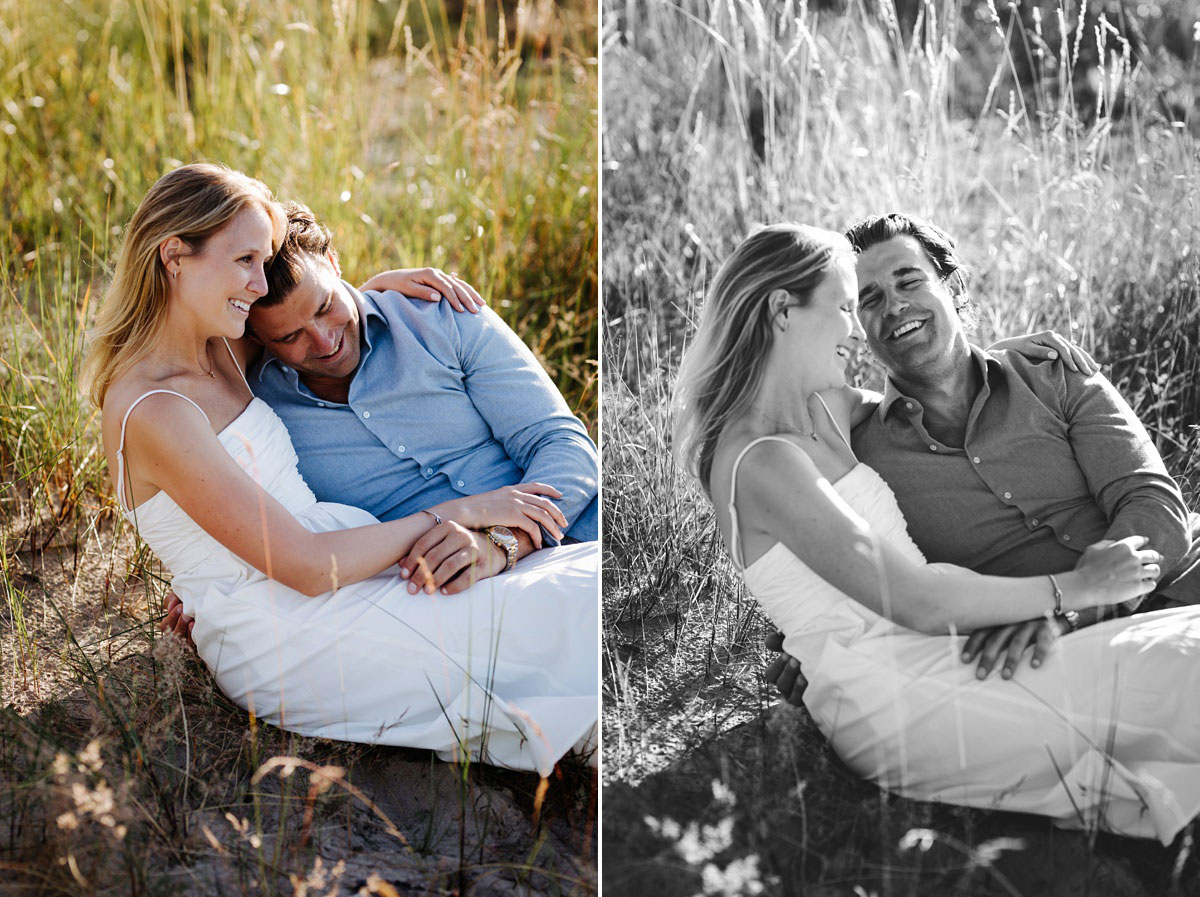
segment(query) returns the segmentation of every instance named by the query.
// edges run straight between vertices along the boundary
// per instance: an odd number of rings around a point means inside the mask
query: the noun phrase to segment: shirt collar
[[[387,319],[380,310],[375,300],[376,293],[370,292],[364,293],[342,279],[341,285],[358,307],[360,315],[360,331],[365,344],[362,354],[363,359],[370,352],[371,344],[370,327],[366,326],[368,321],[378,322],[384,328],[388,327]],[[296,372],[282,361],[264,346],[263,356],[259,364],[257,379],[262,380],[269,366],[276,365],[281,371],[298,379]]]
[[[969,349],[983,379],[983,389],[988,388],[990,376],[994,373],[1002,375],[1003,367],[1000,361],[989,352],[969,343]],[[889,375],[885,383],[883,398],[876,412],[880,422],[885,422],[894,404],[901,400],[912,402],[917,401],[903,393]]]

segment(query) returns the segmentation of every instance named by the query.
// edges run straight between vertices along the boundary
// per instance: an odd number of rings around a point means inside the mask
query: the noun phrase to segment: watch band
[[[517,545],[515,539],[507,528],[503,528],[509,534],[507,539],[502,538],[498,533],[494,532],[498,527],[488,527],[484,531],[490,541],[505,552],[506,558],[506,566],[502,572],[507,572],[514,567],[517,559]]]

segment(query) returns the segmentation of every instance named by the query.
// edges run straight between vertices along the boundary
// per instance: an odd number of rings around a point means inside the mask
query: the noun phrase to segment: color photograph
[[[1200,546],[1200,265],[1197,260],[1198,3],[791,0],[610,0],[602,4],[603,738],[602,888],[616,895],[1179,895],[1200,893],[1194,833],[1200,806]]]
[[[376,0],[184,3],[179,0],[0,0],[0,154],[4,162],[0,240],[0,894],[93,895],[595,894],[598,889],[599,642],[598,11],[593,0]]]

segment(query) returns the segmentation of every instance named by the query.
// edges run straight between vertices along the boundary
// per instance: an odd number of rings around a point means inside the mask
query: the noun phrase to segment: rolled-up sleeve
[[[524,481],[545,482],[563,493],[556,502],[568,521],[567,531],[586,514],[590,522],[598,489],[598,459],[596,447],[532,352],[496,314],[486,307],[477,315],[453,315],[459,341],[458,352],[467,394],[511,459],[524,470]],[[584,541],[597,538],[590,523],[583,532],[572,530],[572,535]],[[544,534],[552,545],[556,541]]]
[[[1110,522],[1104,538],[1119,539],[1134,535],[1146,536],[1152,548],[1164,555],[1163,570],[1169,570],[1187,554],[1191,546],[1189,515],[1179,488],[1168,472],[1149,435],[1128,404],[1106,378],[1097,373],[1089,377],[1063,370],[1062,399],[1072,448],[1096,501]]]

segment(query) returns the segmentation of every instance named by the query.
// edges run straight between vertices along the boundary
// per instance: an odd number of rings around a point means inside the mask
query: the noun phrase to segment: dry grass
[[[150,182],[179,162],[214,158],[262,177],[280,197],[304,199],[330,224],[351,277],[400,263],[441,265],[470,279],[529,343],[579,415],[594,429],[597,402],[596,11],[591,0],[441,3],[436,0],[190,4],[175,0],[0,0],[0,205],[0,707],[0,892],[42,894],[431,893],[587,893],[595,890],[595,775],[584,765],[563,762],[543,795],[537,777],[432,762],[428,752],[372,749],[294,737],[256,722],[217,693],[202,664],[156,633],[166,574],[117,514],[99,446],[97,418],[78,392],[82,339],[125,222]],[[292,757],[304,762],[263,773],[271,757]]]
[[[1200,892],[1189,836],[1168,851],[1134,842],[1055,833],[1043,821],[931,807],[884,796],[843,769],[803,712],[766,708],[775,698],[762,681],[766,625],[724,556],[706,499],[671,463],[667,401],[680,350],[690,334],[709,274],[755,222],[791,219],[841,228],[869,213],[901,209],[929,217],[955,235],[975,273],[973,289],[984,313],[979,341],[1048,326],[1073,335],[1094,352],[1148,427],[1194,508],[1200,488],[1200,271],[1196,256],[1199,179],[1191,130],[1162,116],[1163,69],[1131,52],[1114,29],[1077,29],[1074,5],[1061,11],[1065,29],[1025,30],[1016,12],[982,3],[915,3],[919,22],[897,23],[893,4],[850,2],[833,11],[798,3],[606,2],[604,35],[604,468],[605,884],[623,893],[988,894]],[[857,382],[878,387],[879,373],[860,363]],[[1043,21],[1057,20],[1060,10],[1042,5]],[[1043,78],[1027,84],[1030,59]]]

